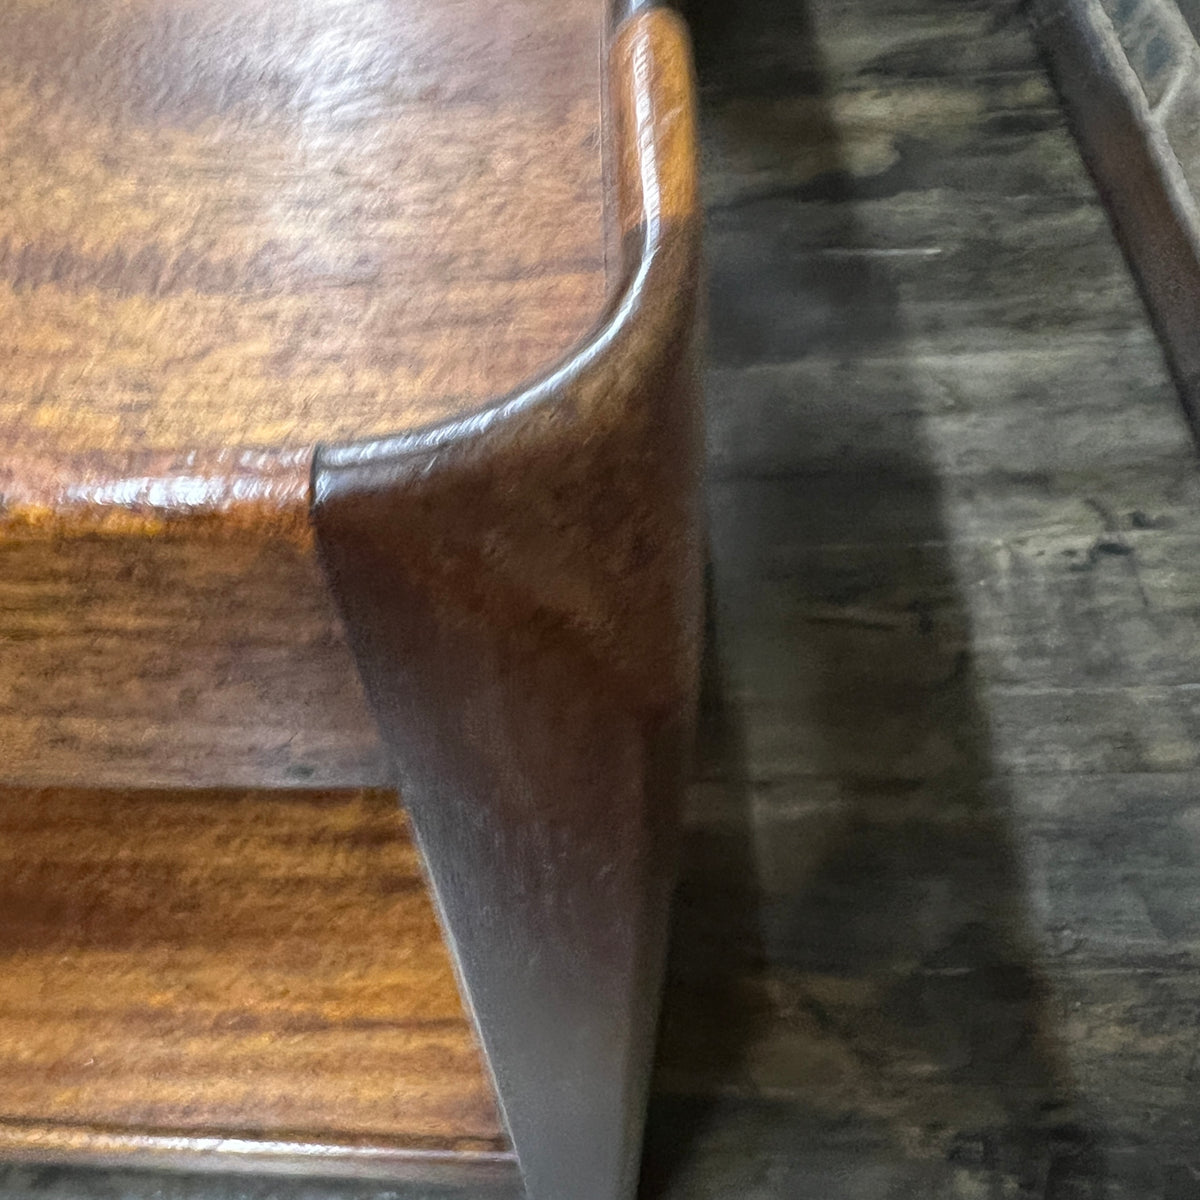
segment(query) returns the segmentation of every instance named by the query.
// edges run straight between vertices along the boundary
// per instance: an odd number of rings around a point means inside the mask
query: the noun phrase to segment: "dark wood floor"
[[[1158,348],[1015,5],[1005,0],[711,0],[693,5],[704,106],[711,287],[712,631],[699,772],[694,789],[647,1163],[647,1195],[665,1200],[1074,1200],[1188,1200],[1200,1191],[1200,473]],[[22,1169],[8,1172],[0,1196],[150,1200],[416,1196],[396,1189],[262,1181],[206,1181]]]
[[[752,0],[696,13],[704,87],[710,236],[714,696],[682,900],[651,1157],[678,1164],[667,1194],[690,1197],[1200,1197],[1200,487],[1194,450],[1145,316],[1014,4],[933,0]]]

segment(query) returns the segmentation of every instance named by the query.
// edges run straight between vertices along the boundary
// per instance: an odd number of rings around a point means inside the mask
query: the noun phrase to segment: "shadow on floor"
[[[996,780],[941,485],[922,435],[922,388],[905,368],[906,326],[896,275],[859,230],[855,207],[867,189],[854,174],[831,103],[831,83],[804,5],[787,0],[697,1],[690,6],[701,86],[709,202],[712,602],[700,758],[677,910],[656,1095],[648,1132],[645,1197],[959,1195],[1106,1196],[1105,1163],[1062,1056],[1029,922],[1019,846],[1015,845],[1003,782]],[[855,393],[865,358],[888,361],[885,394]],[[788,365],[814,356],[831,366],[789,373]],[[822,246],[806,225],[830,231]],[[797,184],[797,160],[812,167]],[[885,1166],[865,1177],[863,1161]]]

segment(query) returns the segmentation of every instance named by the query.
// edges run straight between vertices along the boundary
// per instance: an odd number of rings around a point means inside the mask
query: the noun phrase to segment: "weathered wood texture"
[[[709,396],[715,609],[700,779],[692,794],[657,1092],[649,1128],[649,1195],[692,1200],[950,1200],[1026,1196],[1047,1200],[1192,1200],[1196,1195],[1196,1024],[1200,1010],[1195,732],[1189,702],[1200,676],[1194,635],[1200,579],[1200,477],[1160,353],[1015,5],[976,0],[747,0],[740,4],[690,2],[700,67],[712,279]],[[5,1197],[210,1200],[395,1196],[382,1189],[10,1171]]]
[[[324,612],[307,523],[310,464],[316,443],[408,430],[469,410],[538,373],[591,327],[607,296],[601,138],[601,55],[607,14],[600,0],[423,3],[413,0],[298,5],[278,0],[125,3],[15,0],[0,15],[0,548],[7,605],[0,636],[20,651],[0,655],[0,779],[29,784],[202,785],[377,784],[380,758],[345,651]],[[287,651],[281,612],[294,602],[303,637]],[[115,665],[99,704],[94,681],[101,661]],[[82,647],[80,671],[62,670]]]
[[[762,0],[694,11],[705,117],[713,362],[709,383],[714,619],[702,778],[694,790],[649,1160],[669,1196],[978,1197],[1194,1197],[1197,946],[1197,723],[1200,479],[1186,425],[1137,295],[1014,4]]]
[[[0,405],[6,519],[105,500],[117,507],[176,490],[178,505],[235,505],[263,498],[304,510],[313,445],[416,427],[513,388],[587,330],[605,298],[599,124],[604,5],[588,0],[551,5],[517,0],[486,8],[465,0],[434,4],[403,0],[296,5],[274,0],[155,0],[140,4],[13,0],[0,15],[4,191],[0,198],[0,321],[5,331],[5,386]]]
[[[453,1151],[487,1161],[505,1159],[506,1140],[407,826],[391,792],[112,792],[3,789],[0,803],[0,1153],[51,1159],[130,1157],[150,1162],[183,1158],[187,1150],[230,1137],[232,1160],[257,1155],[263,1167],[332,1158],[352,1173],[412,1168]]]

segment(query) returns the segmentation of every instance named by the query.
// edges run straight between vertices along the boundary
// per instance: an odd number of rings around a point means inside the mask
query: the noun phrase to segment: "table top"
[[[220,509],[252,502],[304,509],[314,445],[417,428],[509,391],[561,355],[594,321],[606,297],[600,126],[604,5],[595,0],[436,0],[9,0],[0,9],[0,517],[25,521],[66,509]]]

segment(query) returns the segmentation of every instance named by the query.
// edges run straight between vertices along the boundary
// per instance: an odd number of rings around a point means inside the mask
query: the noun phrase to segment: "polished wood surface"
[[[1196,1194],[1196,1017],[1200,1010],[1200,718],[1195,701],[1200,662],[1200,485],[1194,449],[1152,331],[1016,7],[985,0],[689,0],[700,63],[712,324],[707,390],[714,521],[712,658],[698,778],[691,800],[649,1151],[654,1200],[978,1200],[986,1198],[1189,1200]],[[429,1189],[12,1169],[0,1174],[3,1200],[429,1200]],[[516,1200],[516,1189],[453,1191],[454,1200]]]
[[[0,7],[0,585],[0,780],[24,785],[199,786],[375,785],[386,781],[381,749],[317,568],[308,520],[310,462],[317,443],[412,429],[484,404],[557,360],[600,314],[607,295],[601,101],[606,12],[600,0],[474,2],[223,0],[18,0]]]
[[[133,513],[305,506],[314,444],[420,426],[507,391],[556,357],[591,325],[604,300],[600,98],[605,6],[597,0],[476,2],[472,0],[333,0],[307,5],[275,0],[13,0],[0,9],[0,290],[4,384],[0,392],[0,521],[126,519]]]
[[[212,851],[238,835],[201,786],[399,782],[419,835],[531,1200],[624,1200],[633,1195],[661,972],[675,832],[699,650],[699,433],[693,340],[699,240],[693,92],[686,32],[674,14],[642,11],[603,39],[604,6],[581,0],[541,21],[538,6],[332,5],[328,22],[283,5],[132,10],[115,4],[77,23],[64,56],[40,60],[32,47],[76,12],[53,1],[9,13],[10,46],[30,45],[13,112],[17,183],[18,249],[8,243],[13,379],[0,551],[6,551],[14,653],[0,673],[8,781],[78,785],[32,796],[28,932],[18,898],[13,937],[47,951],[13,976],[11,1097],[0,1152],[45,1157],[49,1129],[63,1129],[61,1155],[218,1164],[305,1157],[335,1170],[415,1158],[513,1166],[461,1007],[422,972],[445,970],[445,953],[389,980],[389,964],[428,953],[429,901],[416,874],[366,882],[369,897],[417,896],[408,917],[328,899],[342,872],[311,849],[321,830],[293,834],[300,878],[277,872],[251,844],[246,897]],[[116,204],[101,177],[59,231],[58,124],[80,139],[70,178],[99,161],[129,205]],[[139,851],[113,850],[113,877],[93,878],[104,843],[79,814],[133,808]],[[35,810],[43,796],[70,797],[83,862],[55,860],[55,820]],[[86,978],[106,1001],[82,1003],[57,976],[94,934],[102,955]],[[274,813],[296,795],[255,790],[242,795],[248,828],[292,829]],[[325,588],[337,599],[390,757],[385,767]],[[613,121],[601,138],[597,56],[604,49]],[[176,858],[157,862],[155,830],[174,813],[189,836],[165,834]],[[63,999],[44,1014],[27,997],[48,991]],[[327,578],[315,571],[310,504]],[[71,125],[85,107],[104,136]],[[604,247],[621,270],[607,294]],[[357,839],[333,836],[338,854],[355,855]]]
[[[657,9],[638,13],[615,30],[610,59],[616,206],[623,253],[621,283],[594,333],[556,371],[470,417],[413,435],[321,448],[315,462],[313,514],[323,561],[430,872],[531,1200],[633,1200],[674,873],[679,804],[690,745],[701,627],[701,434],[695,350],[700,237],[694,93],[687,30],[676,13]]]
[[[0,780],[36,786],[69,782],[90,787],[217,785],[238,787],[385,786],[390,778],[336,614],[307,541],[264,537],[260,530],[210,522],[173,524],[152,536],[47,537],[41,530],[19,531],[0,541]]]
[[[34,1150],[52,1158],[115,1151],[151,1160],[187,1149],[187,1139],[242,1140],[240,1154],[287,1164],[339,1155],[349,1170],[369,1171],[372,1160],[455,1152],[493,1159],[507,1150],[498,1115],[403,814],[391,792],[111,792],[2,790],[0,807],[0,1153]]]

